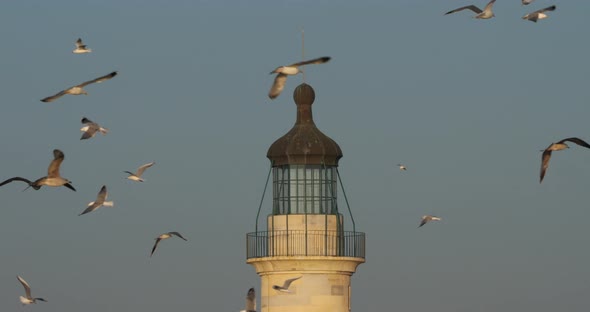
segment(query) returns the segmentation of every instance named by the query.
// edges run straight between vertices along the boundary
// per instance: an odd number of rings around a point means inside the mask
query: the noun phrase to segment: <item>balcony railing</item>
[[[329,231],[317,230],[313,231],[295,230],[279,230],[270,232],[265,231],[261,232],[253,232],[247,234],[247,259],[256,258],[280,256],[325,256],[348,257],[365,258],[365,233],[360,232],[342,231]]]

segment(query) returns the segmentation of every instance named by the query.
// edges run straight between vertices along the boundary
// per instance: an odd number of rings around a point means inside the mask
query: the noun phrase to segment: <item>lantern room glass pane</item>
[[[331,167],[319,165],[287,165],[273,168],[273,214],[338,214],[336,196],[337,185],[336,182],[336,167]]]

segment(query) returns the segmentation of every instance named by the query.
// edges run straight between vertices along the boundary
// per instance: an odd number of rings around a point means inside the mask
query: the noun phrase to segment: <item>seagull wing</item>
[[[53,152],[54,154],[54,158],[51,162],[48,168],[48,173],[47,177],[50,178],[59,177],[60,175],[59,171],[61,163],[62,163],[65,157],[64,153],[61,151],[57,149],[56,148]]]
[[[156,249],[159,243],[162,239],[163,238],[158,237],[156,240],[156,241],[151,251],[150,257],[152,256]]]
[[[95,204],[98,203],[101,205],[103,204],[106,199],[108,195],[106,185],[103,185],[100,190],[97,196],[97,198],[95,202]]]
[[[154,165],[155,163],[156,162],[152,162],[143,165],[139,167],[135,175],[139,177],[141,176],[146,169]]]
[[[19,281],[23,286],[25,290],[26,296],[26,298],[31,299],[32,299],[30,286],[29,285],[23,278],[17,275],[17,278]]]
[[[246,303],[245,310],[248,312],[252,312],[256,311],[256,295],[255,290],[254,288],[250,288],[247,294],[246,299]]]
[[[421,220],[421,222],[419,226],[420,227],[421,227],[426,224],[426,223],[430,221],[429,217],[427,216],[423,216]]]
[[[87,118],[85,117],[83,117],[81,121],[82,124],[90,124],[95,123],[93,122]]]
[[[182,236],[179,232],[169,232],[168,234],[174,235],[186,241],[188,240]]]
[[[588,148],[590,148],[590,144],[589,144],[581,139],[574,137],[570,138],[567,138],[560,141],[557,143],[562,143],[567,141],[572,142],[578,145]]]
[[[64,183],[64,186],[74,191],[76,191],[76,190],[70,183],[66,183],[65,185]],[[36,189],[38,189],[37,187]],[[40,189],[40,186],[39,187]]]
[[[311,64],[321,64],[330,61],[331,57],[329,57],[325,56],[327,57],[322,57],[309,60],[296,63],[287,66],[290,67],[296,67]]]
[[[491,11],[494,4],[496,0],[491,0],[486,6],[484,9],[484,11]]]
[[[115,71],[111,73],[97,78],[95,79],[84,82],[76,86],[81,88],[87,85],[94,83],[99,83],[110,79],[116,76],[117,74],[117,72]]]
[[[275,77],[274,82],[270,90],[268,95],[270,99],[274,99],[280,95],[284,88],[287,79],[287,75],[282,73],[280,73]]]
[[[30,185],[32,185],[32,182],[30,180],[20,177],[15,177],[8,179],[0,183],[0,186],[2,186],[11,182],[16,181],[21,181],[26,183]]]
[[[547,149],[543,152],[542,157],[542,159],[540,175],[540,183],[541,183],[546,173],[546,171],[548,167],[550,158],[551,158],[552,151],[548,149]]]
[[[554,11],[556,8],[556,6],[554,5],[547,7],[536,11],[531,14],[538,13],[536,14],[540,13],[543,13],[547,11]]]
[[[54,95],[41,99],[42,102],[51,102],[61,97],[67,93],[65,92],[67,91],[63,90],[58,93]]]
[[[76,44],[76,47],[79,48],[85,49],[86,45],[84,45],[81,38],[78,38],[78,39],[75,44]]]
[[[285,280],[285,281],[282,287],[287,290],[292,282],[301,278],[303,277],[301,276],[298,277],[289,279]]]
[[[455,9],[450,11],[444,14],[446,15],[450,14],[467,9],[471,10],[476,13],[478,14],[484,12],[476,6],[474,5],[468,5],[470,6],[466,6]]]
[[[101,206],[101,204],[97,204],[97,202],[94,202],[92,205],[87,208],[81,213],[78,215],[80,216],[91,212],[97,209]]]

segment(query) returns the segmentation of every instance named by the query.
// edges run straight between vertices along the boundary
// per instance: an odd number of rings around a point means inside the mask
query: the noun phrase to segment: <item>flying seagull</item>
[[[256,312],[256,295],[255,290],[253,287],[249,289],[246,297],[246,301],[245,310],[241,310],[240,312]]]
[[[321,57],[314,59],[300,62],[285,66],[278,67],[269,74],[273,74],[276,73],[277,75],[271,88],[268,95],[270,99],[274,99],[279,96],[284,88],[288,75],[295,75],[303,71],[298,67],[311,64],[320,64],[328,62],[332,57]]]
[[[590,146],[587,142],[575,137],[571,138],[567,138],[557,142],[558,143],[551,143],[543,152],[542,157],[542,161],[540,175],[540,183],[542,182],[549,164],[550,157],[553,151],[557,151],[569,148],[569,146],[563,142],[568,141],[587,148],[590,148]]]
[[[303,277],[304,276],[300,276],[298,277],[285,280],[282,286],[274,285],[273,284],[272,288],[280,292],[285,292],[290,293],[290,291],[288,289],[293,281],[297,280]]]
[[[150,257],[152,256],[156,249],[160,241],[166,239],[173,237],[171,236],[176,236],[186,241],[188,240],[182,236],[179,232],[169,232],[159,235],[156,239],[156,241],[151,251]]]
[[[82,118],[81,123],[85,125],[79,130],[84,132],[79,140],[83,140],[88,139],[94,137],[97,132],[101,132],[105,136],[108,131],[108,129],[102,127],[98,124],[94,122],[93,122],[85,117]]]
[[[76,192],[76,189],[72,186],[70,181],[60,176],[59,170],[60,166],[63,161],[65,156],[63,152],[57,149],[53,150],[54,158],[51,162],[48,168],[48,172],[47,176],[38,179],[32,182],[30,180],[20,177],[14,177],[4,181],[0,185],[1,186],[14,181],[21,181],[26,183],[35,190],[39,190],[43,185],[57,187],[64,186]]]
[[[101,207],[101,206],[112,207],[114,205],[113,201],[106,201],[108,195],[107,190],[105,185],[103,185],[99,192],[95,201],[89,203],[87,208],[81,213],[80,212],[79,216],[93,211]]]
[[[522,5],[527,5],[533,2],[535,0],[522,0],[521,3],[522,1]]]
[[[76,54],[90,53],[92,50],[86,47],[88,46],[84,45],[81,38],[78,38],[78,39],[75,44],[76,46],[76,50],[75,48],[72,52]]]
[[[29,284],[21,277],[17,275],[17,278],[24,288],[25,289],[26,297],[21,296],[19,297],[20,301],[23,305],[27,305],[31,304],[36,303],[37,300],[46,302],[48,301],[42,298],[33,298],[31,294],[31,290]]]
[[[92,80],[87,81],[75,86],[71,87],[56,94],[52,96],[47,97],[41,100],[43,102],[51,102],[67,94],[74,95],[82,95],[80,94],[89,95],[83,88],[87,85],[94,83],[99,83],[110,79],[116,76],[117,72],[115,71],[111,73]]]
[[[129,171],[124,171],[124,172],[129,174],[130,175],[126,178],[135,181],[144,182],[144,181],[141,177],[144,171],[155,164],[155,162],[151,162],[143,165],[138,168],[136,173],[133,173]]]
[[[470,5],[458,8],[450,11],[444,14],[446,15],[467,9],[468,9],[476,13],[477,14],[473,17],[479,19],[489,19],[495,16],[493,12],[492,11],[493,4],[494,4],[496,0],[491,0],[485,7],[483,11],[476,6],[474,5]]]
[[[419,227],[421,227],[427,223],[431,221],[440,221],[441,219],[442,218],[430,215],[424,215],[421,220]]]
[[[407,170],[407,167],[406,166],[402,164],[398,164],[397,166],[398,166],[400,170],[405,171]]]
[[[547,7],[528,14],[527,14],[521,18],[531,21],[536,23],[539,19],[540,20],[550,17],[548,15],[543,12],[552,11],[554,11],[556,8],[555,4],[551,6]]]

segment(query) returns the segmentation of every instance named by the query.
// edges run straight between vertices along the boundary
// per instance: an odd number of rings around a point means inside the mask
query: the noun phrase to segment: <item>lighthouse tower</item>
[[[351,214],[345,215],[340,212],[337,199],[338,165],[342,152],[338,144],[320,131],[313,121],[311,107],[316,96],[312,87],[304,83],[295,88],[294,99],[297,106],[297,117],[295,125],[288,133],[274,142],[269,149],[267,155],[271,162],[273,195],[272,210],[260,230],[256,220],[256,232],[247,233],[247,263],[253,266],[261,277],[260,300],[259,312],[350,312],[351,278],[358,265],[365,261],[365,234],[356,231]],[[291,283],[287,291],[276,290],[273,286],[282,286],[286,280],[301,277]],[[352,229],[345,229],[345,220],[348,216]]]

